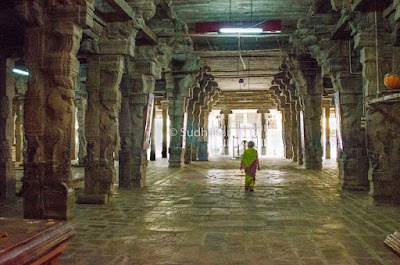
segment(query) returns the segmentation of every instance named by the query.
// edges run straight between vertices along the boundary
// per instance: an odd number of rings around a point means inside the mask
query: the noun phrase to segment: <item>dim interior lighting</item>
[[[27,70],[17,69],[19,68],[14,68],[13,67],[12,72],[20,75],[29,76],[29,72]]]
[[[263,29],[261,28],[221,28],[219,29],[220,33],[232,34],[235,33],[242,33],[253,34],[262,33],[263,31]]]

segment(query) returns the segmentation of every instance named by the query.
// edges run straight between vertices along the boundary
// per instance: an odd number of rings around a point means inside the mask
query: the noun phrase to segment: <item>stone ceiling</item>
[[[280,65],[280,54],[279,49],[288,46],[288,37],[250,38],[241,38],[241,48],[244,61],[247,69],[244,72],[244,67],[239,57],[238,41],[237,37],[226,38],[211,36],[207,37],[203,36],[192,36],[196,49],[204,60],[212,69],[212,74],[216,77],[215,81],[219,83],[219,87],[223,90],[239,90],[247,89],[252,90],[269,89],[272,79],[272,75],[277,73]],[[266,20],[282,20],[282,33],[286,35],[292,33],[295,29],[298,19],[307,15],[310,8],[310,0],[232,0],[232,16],[230,13],[230,0],[173,0],[174,9],[180,18],[187,22],[193,34],[196,22],[226,22],[230,20],[231,15],[232,21],[254,21],[255,23]],[[244,84],[239,83],[240,78],[244,78]],[[251,8],[251,1],[254,6]]]

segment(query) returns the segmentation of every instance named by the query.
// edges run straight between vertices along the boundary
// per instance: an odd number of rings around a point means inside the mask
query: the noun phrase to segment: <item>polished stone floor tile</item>
[[[169,169],[167,159],[149,163],[147,187],[140,189],[116,189],[115,199],[106,205],[76,205],[71,222],[77,234],[60,260],[60,264],[162,264],[171,265],[212,264],[273,264],[302,264],[385,265],[400,264],[400,259],[383,245],[383,241],[388,234],[400,229],[400,207],[373,205],[367,193],[342,191],[338,189],[338,171],[333,163],[325,162],[323,171],[307,171],[289,161],[282,159],[261,159],[262,171],[258,172],[255,193],[244,192],[244,173],[238,170],[239,162],[228,158],[211,158],[211,162],[196,162],[182,169]],[[7,204],[0,204],[0,216],[22,216],[21,198]],[[73,172],[78,177],[82,175],[83,169],[74,167]]]

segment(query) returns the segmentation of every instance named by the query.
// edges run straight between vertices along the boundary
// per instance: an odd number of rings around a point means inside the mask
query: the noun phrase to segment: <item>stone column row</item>
[[[12,147],[14,135],[13,126],[14,122],[12,114],[12,101],[14,97],[14,78],[10,70],[14,67],[14,61],[8,58],[7,54],[1,52],[0,57],[0,133],[0,199],[6,199],[15,196],[16,191],[15,182],[15,166],[12,157]]]

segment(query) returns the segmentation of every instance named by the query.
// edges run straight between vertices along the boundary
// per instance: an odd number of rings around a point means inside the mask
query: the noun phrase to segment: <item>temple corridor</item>
[[[168,168],[166,159],[149,162],[146,187],[137,191],[118,189],[114,200],[105,205],[76,205],[71,223],[75,229],[76,237],[70,242],[67,250],[60,259],[60,264],[309,264],[400,264],[399,258],[383,245],[383,241],[388,234],[396,230],[400,214],[400,209],[393,206],[373,206],[367,193],[340,191],[335,162],[328,160],[324,162],[322,171],[307,170],[286,159],[260,159],[262,170],[258,172],[255,193],[244,193],[244,174],[238,170],[239,161],[221,157],[210,157],[210,162],[195,162],[181,169]],[[22,199],[17,199],[14,203],[0,206],[0,216],[22,217]],[[82,169],[73,168],[74,174]]]

